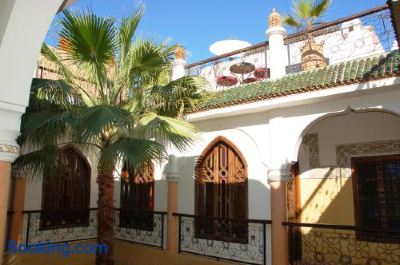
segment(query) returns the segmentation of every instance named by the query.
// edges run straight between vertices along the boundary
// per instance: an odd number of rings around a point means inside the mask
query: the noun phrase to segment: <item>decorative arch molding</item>
[[[244,128],[229,129],[231,130],[221,131],[210,134],[205,134],[206,141],[202,142],[199,146],[198,152],[196,154],[197,158],[197,162],[203,154],[205,149],[206,151],[217,138],[224,139],[227,141],[225,142],[232,144],[241,155],[247,161],[245,161],[248,167],[248,172],[252,177],[255,169],[258,170],[263,170],[267,171],[268,168],[266,159],[267,155],[266,151],[262,145],[259,145],[259,139],[252,132],[247,130]]]
[[[204,160],[214,148],[220,144],[223,144],[230,148],[238,157],[243,164],[244,167],[246,171],[246,179],[247,177],[247,163],[241,151],[236,146],[234,143],[223,136],[218,136],[208,144],[205,148],[202,153],[199,157],[195,166],[195,173],[196,181],[199,177],[197,173],[200,169]]]
[[[352,113],[361,113],[376,112],[380,112],[390,114],[400,118],[400,113],[387,109],[381,108],[366,108],[354,109],[349,106],[348,105],[347,109],[341,111],[329,113],[322,114],[318,117],[311,121],[301,132],[298,137],[296,144],[290,157],[292,161],[296,161],[298,160],[298,156],[299,150],[304,138],[308,133],[309,130],[314,126],[320,122],[324,120],[332,117],[343,116]]]

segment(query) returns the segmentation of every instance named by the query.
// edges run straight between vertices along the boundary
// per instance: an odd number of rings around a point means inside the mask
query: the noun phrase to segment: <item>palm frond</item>
[[[54,145],[47,145],[43,148],[38,150],[32,151],[26,154],[19,156],[16,160],[13,165],[19,170],[23,171],[25,175],[32,178],[36,178],[40,176],[45,172],[51,172],[56,170],[57,166],[57,159],[61,154],[60,148]]]
[[[313,4],[313,7],[311,12],[311,16],[317,18],[323,16],[323,15],[329,7],[331,3],[331,1],[329,0],[315,0]]]
[[[179,150],[183,150],[191,145],[198,137],[198,132],[195,126],[185,121],[159,115],[155,113],[149,113],[142,117],[138,123],[137,129],[140,135],[148,139],[152,139],[153,138],[165,144],[171,144]]]
[[[117,102],[120,97],[121,93],[134,93],[138,89],[143,89],[158,83],[163,73],[168,72],[171,66],[170,55],[170,47],[167,48],[159,45],[156,43],[149,40],[141,39],[136,39],[134,43],[131,46],[125,61],[119,66],[117,80],[118,88],[113,95],[113,102]]]
[[[186,76],[170,82],[164,86],[154,86],[151,90],[151,95],[154,99],[154,106],[157,113],[162,115],[166,115],[170,117],[178,117],[182,115],[184,111],[194,107],[199,100],[203,97],[204,92],[207,85],[207,81],[203,77],[197,76]]]
[[[61,74],[69,84],[73,82],[73,74],[67,66],[63,63],[62,58],[47,45],[44,43],[42,46],[41,50],[41,54],[48,60],[52,63],[56,65]]]
[[[61,49],[66,53],[66,60],[70,61],[77,66],[81,73],[87,74],[86,78],[91,82],[95,82],[99,87],[99,92],[104,96],[106,92],[104,90],[104,83],[107,76],[107,71],[110,64],[115,61],[116,37],[116,33],[115,24],[113,20],[96,16],[94,13],[64,10],[60,23],[62,27],[60,32],[60,36],[66,44]]]
[[[81,106],[83,103],[82,99],[80,95],[76,93],[75,89],[71,86],[66,81],[62,80],[36,79],[33,79],[31,86],[30,101],[29,106],[27,112],[35,111],[46,110],[46,111],[54,109],[67,109],[73,106]]]
[[[78,115],[76,119],[75,127],[78,131],[84,141],[90,141],[96,138],[100,140],[101,137],[105,135],[111,135],[113,132],[113,130],[119,130],[122,126],[129,127],[132,122],[132,118],[131,113],[121,108],[108,105],[97,105],[92,107],[81,110]]]
[[[136,75],[146,73],[150,73],[155,71],[159,71],[159,68],[170,63],[169,58],[170,54],[169,50],[164,49],[163,47],[149,40],[141,39],[137,39],[133,44],[129,52],[129,62],[130,60],[129,71],[130,73]]]
[[[132,43],[132,39],[135,33],[139,23],[143,15],[143,6],[139,6],[137,9],[130,17],[122,18],[121,23],[119,27],[119,45],[120,61],[124,61],[130,49]]]
[[[61,142],[66,140],[72,133],[71,129],[71,125],[75,119],[75,115],[70,111],[55,111],[51,112],[42,111],[35,113],[25,113],[22,118],[21,127],[21,134],[18,140],[19,144],[27,144],[32,147],[39,147],[44,146],[50,144],[57,144]]]
[[[293,8],[295,15],[302,19],[306,19],[312,17],[313,4],[313,0],[297,0],[293,2]]]
[[[166,151],[163,145],[155,141],[135,138],[130,137],[126,136],[119,137],[112,143],[102,151],[100,158],[100,166],[107,167],[111,167],[116,164],[120,161],[124,161],[129,166],[135,167],[137,165],[155,159],[160,160],[167,157]]]
[[[300,29],[302,26],[301,22],[297,21],[293,16],[289,15],[288,15],[284,17],[283,20],[284,23],[289,26],[297,29]]]

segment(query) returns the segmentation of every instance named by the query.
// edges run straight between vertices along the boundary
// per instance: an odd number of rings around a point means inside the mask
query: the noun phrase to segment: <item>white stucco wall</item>
[[[13,8],[16,1],[17,0],[2,0],[0,3],[0,43],[2,42],[3,36],[11,14],[11,12]]]

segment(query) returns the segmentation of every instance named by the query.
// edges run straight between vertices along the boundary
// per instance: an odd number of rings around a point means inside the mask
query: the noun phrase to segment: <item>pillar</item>
[[[16,131],[0,129],[0,134],[0,264],[2,263],[3,253],[5,240],[8,204],[9,192],[10,181],[11,175],[11,164],[17,157],[19,153],[19,148],[15,141],[17,135]]]
[[[269,48],[270,62],[269,60],[271,79],[274,79],[282,77],[286,74],[286,60],[285,53],[284,38],[286,35],[286,30],[282,26],[282,19],[280,15],[273,8],[273,10],[269,17],[269,28],[266,32],[266,36],[268,40],[269,44]]]
[[[174,58],[172,74],[172,80],[175,80],[185,76],[185,67],[186,63],[185,58],[185,51],[183,47],[179,45],[177,45],[174,51]]]
[[[11,222],[9,228],[10,231],[9,235],[9,239],[17,242],[17,244],[22,243],[23,231],[23,215],[25,195],[25,176],[20,176],[17,171],[17,174],[13,174],[13,178],[11,190],[12,194],[11,201],[11,209],[13,213],[11,217]]]
[[[168,183],[167,217],[167,250],[174,253],[178,253],[178,240],[179,236],[178,231],[178,225],[179,225],[177,217],[172,215],[173,213],[177,213],[178,207],[178,182],[179,178],[178,171],[177,159],[174,155],[170,155],[168,165],[167,164],[166,176]]]
[[[282,222],[287,221],[286,186],[286,182],[289,176],[289,171],[282,169],[274,169],[268,171],[268,178],[270,183],[271,193],[271,208],[272,230],[271,237],[272,235],[272,265],[288,265],[289,260],[288,235],[286,226],[282,226]]]

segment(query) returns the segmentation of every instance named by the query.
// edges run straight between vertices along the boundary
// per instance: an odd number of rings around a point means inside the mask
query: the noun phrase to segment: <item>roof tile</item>
[[[210,99],[188,112],[190,113],[225,107],[240,104],[246,103],[294,94],[302,93],[319,89],[325,89],[351,83],[368,81],[368,80],[400,75],[400,70],[399,53],[397,50],[386,54],[367,58],[359,59],[325,67],[325,68],[292,74],[276,80],[271,80],[243,85],[218,92]]]

